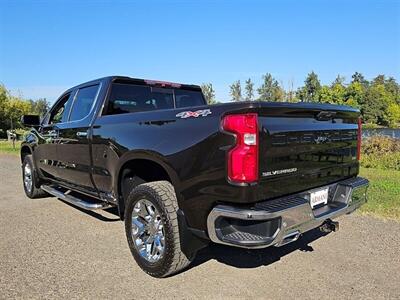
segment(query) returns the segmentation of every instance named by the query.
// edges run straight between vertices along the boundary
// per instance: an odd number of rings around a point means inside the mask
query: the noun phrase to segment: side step
[[[81,208],[87,210],[95,210],[104,209],[112,207],[113,206],[109,204],[104,202],[90,202],[76,197],[72,195],[70,195],[71,191],[72,190],[66,190],[65,192],[61,191],[54,187],[46,185],[41,185],[41,189],[54,196],[60,199],[73,205]]]

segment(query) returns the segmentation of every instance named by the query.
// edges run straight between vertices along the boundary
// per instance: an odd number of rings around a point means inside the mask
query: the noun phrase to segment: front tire
[[[184,254],[181,250],[177,214],[178,206],[176,197],[173,186],[167,181],[159,181],[141,184],[132,190],[126,201],[125,220],[125,226],[128,243],[133,256],[137,263],[145,272],[154,277],[165,277],[178,272],[188,266],[191,262]]]
[[[46,192],[41,189],[37,187],[37,182],[39,182],[39,177],[38,179],[37,173],[34,166],[33,161],[32,155],[26,155],[23,160],[22,169],[23,185],[26,196],[32,199],[37,198],[42,198],[48,196]]]

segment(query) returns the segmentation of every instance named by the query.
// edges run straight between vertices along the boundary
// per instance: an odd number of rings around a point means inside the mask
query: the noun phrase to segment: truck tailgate
[[[357,175],[359,166],[357,158],[358,118],[358,111],[347,107],[330,105],[326,106],[301,104],[271,107],[271,105],[260,104],[258,112],[259,132],[259,185],[260,191],[267,198],[280,196],[328,184]]]

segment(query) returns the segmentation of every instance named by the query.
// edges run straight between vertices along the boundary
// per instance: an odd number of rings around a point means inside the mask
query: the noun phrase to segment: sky
[[[229,101],[229,85],[236,80],[243,82],[250,77],[259,86],[263,74],[269,72],[286,87],[292,82],[295,88],[302,85],[307,74],[313,70],[319,75],[322,83],[329,84],[340,74],[349,81],[355,71],[361,72],[369,80],[381,73],[400,80],[400,0],[350,0],[326,1],[322,0],[238,1],[176,1],[91,1],[26,1],[0,0],[0,80],[13,94],[34,99],[44,97],[53,102],[65,90],[77,84],[108,75],[119,75],[194,84],[211,82],[216,90],[217,101]]]

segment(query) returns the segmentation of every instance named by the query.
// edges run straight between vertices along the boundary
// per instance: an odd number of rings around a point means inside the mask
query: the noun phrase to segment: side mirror
[[[21,118],[21,122],[23,126],[28,127],[39,127],[40,125],[40,117],[37,115],[23,115]]]

